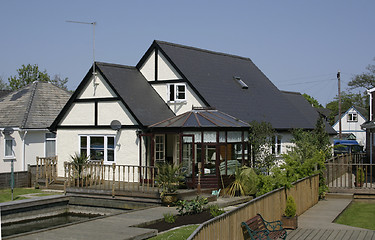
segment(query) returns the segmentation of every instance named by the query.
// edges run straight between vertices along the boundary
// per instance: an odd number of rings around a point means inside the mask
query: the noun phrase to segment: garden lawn
[[[342,213],[340,215],[336,221],[334,222],[341,224],[368,229],[373,230],[375,230],[375,203],[363,202],[352,202],[346,210]]]
[[[55,193],[46,193],[41,190],[42,189],[26,188],[15,188],[13,194],[14,200],[28,199],[26,198],[28,197],[19,196],[22,195],[36,193],[38,193],[38,196],[43,196],[57,194]],[[1,189],[0,192],[0,202],[5,202],[10,201],[12,200],[11,189]]]
[[[149,239],[150,240],[163,240],[167,239],[180,240],[186,240],[195,230],[199,225],[191,225],[183,227],[177,229],[166,232],[158,235],[154,237]]]

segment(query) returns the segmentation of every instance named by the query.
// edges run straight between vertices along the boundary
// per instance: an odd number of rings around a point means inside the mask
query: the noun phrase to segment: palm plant
[[[83,155],[76,153],[75,154],[70,156],[72,161],[71,162],[72,164],[74,169],[78,176],[78,179],[81,180],[82,178],[82,174],[84,169],[88,162],[88,157],[85,155]]]
[[[164,163],[160,164],[157,164],[158,172],[158,174],[155,179],[158,185],[162,190],[162,195],[170,193],[175,193],[178,188],[180,183],[184,178],[182,173],[181,172],[181,167],[180,165],[176,165]]]

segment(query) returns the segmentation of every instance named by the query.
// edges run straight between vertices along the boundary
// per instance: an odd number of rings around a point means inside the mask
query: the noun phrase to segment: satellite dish
[[[9,127],[5,127],[2,132],[3,132],[4,135],[10,135],[14,132],[13,128]]]
[[[111,121],[110,125],[111,129],[115,130],[117,131],[121,129],[121,125],[120,121],[116,120],[112,120],[114,121]]]

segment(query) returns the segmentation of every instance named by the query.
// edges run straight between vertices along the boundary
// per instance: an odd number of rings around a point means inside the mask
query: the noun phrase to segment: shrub
[[[223,209],[219,208],[219,206],[215,204],[214,205],[210,205],[209,210],[212,217],[215,217],[220,215],[224,213],[225,211]]]
[[[170,223],[171,224],[175,222],[177,217],[170,213],[165,213],[164,215],[163,213],[164,219],[164,220],[166,223]]]
[[[257,191],[258,180],[257,176],[255,172],[252,168],[244,166],[244,167],[236,169],[235,178],[235,180],[225,189],[225,193],[231,196],[242,195],[255,195]]]
[[[296,204],[294,198],[292,196],[288,196],[287,199],[285,211],[284,213],[286,217],[294,217],[296,214]]]
[[[179,200],[177,203],[177,209],[180,215],[190,215],[199,213],[203,212],[203,208],[208,202],[207,198],[201,198],[198,196],[197,195],[196,199],[190,201],[184,200]]]

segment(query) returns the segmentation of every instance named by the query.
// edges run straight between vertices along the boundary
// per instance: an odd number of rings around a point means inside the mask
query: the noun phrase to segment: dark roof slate
[[[309,123],[315,127],[318,119],[319,117],[319,111],[313,107],[311,105],[299,92],[282,91],[282,92],[289,101],[291,105],[293,105],[296,109],[298,111],[305,116],[305,118]],[[332,135],[337,133],[323,118],[324,126],[325,124],[325,129],[327,133]]]
[[[49,127],[68,100],[71,94],[67,91],[60,88],[50,83],[44,82],[35,82],[26,86],[7,95],[0,100],[0,112],[5,114],[0,114],[0,127],[15,127],[27,129],[32,129],[39,128],[45,129]]]
[[[175,116],[175,115],[152,87],[138,70],[137,68],[127,66],[97,62],[96,65],[103,74],[104,76],[118,94],[128,106],[130,111],[134,113],[135,117],[141,122],[141,124],[146,126]]]
[[[249,58],[214,52],[196,48],[159,41],[155,41],[156,44],[177,69],[198,92],[210,106],[235,117],[247,122],[258,121],[258,122],[265,121],[271,123],[275,129],[285,129],[300,128],[311,129],[316,127],[301,114],[294,107],[277,88],[257,67]],[[242,89],[240,85],[234,80],[234,77],[240,77],[243,82],[248,86],[248,89]]]

